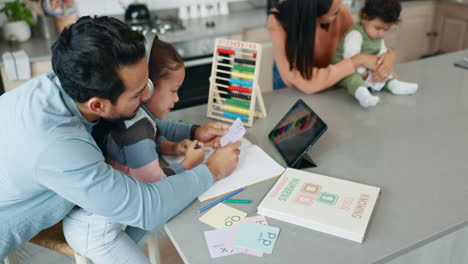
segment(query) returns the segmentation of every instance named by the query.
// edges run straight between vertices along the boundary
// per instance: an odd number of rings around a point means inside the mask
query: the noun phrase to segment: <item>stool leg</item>
[[[77,253],[75,253],[75,263],[78,264],[91,264],[92,262],[87,258],[82,256]]]
[[[4,259],[4,263],[7,264],[19,264],[19,261],[17,256],[14,251],[11,254]]]
[[[160,264],[159,244],[158,240],[157,233],[155,230],[150,236],[147,243],[148,247],[148,253],[151,264]]]

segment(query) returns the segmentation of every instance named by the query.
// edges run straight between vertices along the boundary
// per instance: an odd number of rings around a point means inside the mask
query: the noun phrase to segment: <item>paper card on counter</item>
[[[225,242],[231,235],[233,226],[229,228],[217,229],[204,232],[205,237],[210,254],[212,258],[221,257],[241,253],[241,251],[228,247]]]
[[[199,218],[199,220],[213,227],[218,228],[223,228],[230,227],[239,223],[244,218],[247,216],[247,213],[241,211],[221,203],[219,203]]]
[[[245,222],[240,224],[240,230],[237,235],[233,243],[235,246],[263,252],[271,254],[279,234],[280,229],[276,227],[268,226],[249,222]]]
[[[220,142],[223,147],[228,144],[239,140],[245,135],[246,131],[245,127],[244,127],[240,118],[237,118],[234,123],[230,126],[227,134],[222,137],[221,136]]]
[[[241,226],[240,224],[230,227],[231,231],[225,244],[228,247],[234,249],[243,253],[261,257],[263,256],[263,252],[250,249],[243,248],[235,246],[233,242],[236,238],[240,230]],[[268,224],[265,217],[263,216],[256,216],[254,217],[248,217],[241,220],[241,223],[246,222],[255,223],[257,224],[268,225]]]

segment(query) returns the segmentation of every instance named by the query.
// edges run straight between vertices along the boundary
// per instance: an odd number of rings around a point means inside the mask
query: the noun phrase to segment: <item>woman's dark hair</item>
[[[312,78],[313,63],[315,44],[315,35],[317,18],[327,13],[332,5],[333,0],[288,0],[284,1],[277,1],[272,5],[279,11],[272,11],[269,13],[274,15],[282,25],[286,33],[286,56],[290,66],[290,70],[297,69],[300,73],[302,77],[308,80]]]
[[[155,83],[159,80],[168,78],[170,71],[174,71],[179,69],[184,66],[183,60],[180,55],[175,48],[171,45],[167,43],[156,38],[153,42],[151,50],[150,58],[149,63],[149,76],[151,80]]]
[[[129,26],[114,18],[104,16],[91,18],[87,16],[81,18],[75,23],[64,29],[52,47],[52,67],[58,77],[63,88],[70,97],[77,102],[82,103],[93,97],[98,97],[107,99],[114,103],[120,95],[124,92],[125,88],[118,74],[119,67],[123,65],[132,65],[145,56],[145,39],[143,35],[131,30]]]
[[[366,0],[364,6],[361,10],[361,17],[366,19],[371,20],[378,18],[382,19],[385,23],[398,23],[401,11],[401,7],[400,0]]]

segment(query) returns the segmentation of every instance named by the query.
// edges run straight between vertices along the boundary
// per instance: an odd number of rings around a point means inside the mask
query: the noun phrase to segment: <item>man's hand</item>
[[[196,129],[194,138],[199,141],[205,143],[203,144],[207,147],[217,148],[221,146],[220,141],[220,137],[225,135],[228,131],[230,125],[219,122],[210,122]]]
[[[242,142],[238,141],[229,144],[224,147],[217,149],[210,157],[207,161],[206,165],[210,170],[212,174],[215,181],[222,179],[232,173],[237,166],[239,159],[240,152],[239,148]]]
[[[396,57],[394,52],[390,50],[389,50],[378,59],[378,66],[376,70],[374,72],[372,77],[372,81],[375,82],[384,82],[388,80],[392,73],[396,62]]]

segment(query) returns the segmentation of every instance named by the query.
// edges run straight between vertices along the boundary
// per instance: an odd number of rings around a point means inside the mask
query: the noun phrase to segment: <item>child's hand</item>
[[[179,156],[184,156],[186,153],[188,148],[192,142],[191,140],[186,139],[179,142],[174,145],[174,150],[173,148],[174,155]]]
[[[205,155],[205,151],[203,145],[203,143],[196,141],[198,140],[193,140],[188,146],[186,150],[185,157],[185,158],[181,163],[185,168],[187,170],[191,169],[197,166],[203,162],[204,160]]]
[[[360,73],[361,76],[363,80],[366,80],[368,78],[369,74],[368,70],[363,71],[365,72]]]

